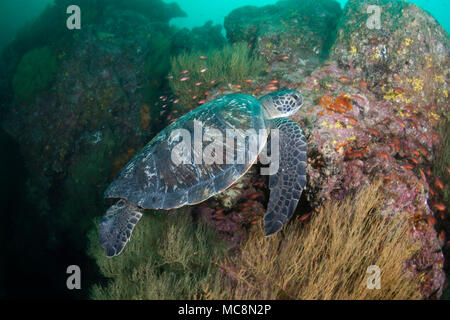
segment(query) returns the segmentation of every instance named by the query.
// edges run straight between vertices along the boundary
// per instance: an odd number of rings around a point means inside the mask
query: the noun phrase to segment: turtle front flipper
[[[106,250],[107,257],[111,257],[119,255],[129,240],[135,226],[142,216],[143,210],[127,201],[120,199],[117,203],[110,207],[102,218],[99,224],[100,238],[100,246]]]
[[[292,217],[306,183],[306,172],[307,150],[306,140],[300,127],[293,121],[287,118],[278,118],[270,121],[271,129],[279,129],[279,157],[274,159],[274,155],[272,151],[272,161],[279,161],[278,166],[278,171],[269,178],[270,197],[267,211],[264,219],[265,235],[268,236],[280,230],[287,221]],[[273,141],[271,146],[274,147]]]

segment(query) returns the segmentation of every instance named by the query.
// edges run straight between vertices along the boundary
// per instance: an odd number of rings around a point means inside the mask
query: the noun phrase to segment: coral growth
[[[449,112],[446,117],[441,118],[439,129],[439,136],[442,137],[442,143],[432,164],[432,171],[428,169],[426,173],[429,181],[429,196],[428,201],[430,208],[434,211],[436,219],[434,221],[436,230],[438,233],[438,240],[443,251],[445,257],[450,257],[450,223],[448,216],[450,205],[450,123]],[[450,275],[450,263],[447,258],[444,264],[444,269],[448,278]],[[443,294],[443,299],[450,299],[450,287],[447,287]]]
[[[261,57],[252,55],[251,51],[245,43],[238,43],[234,45],[227,45],[221,49],[215,49],[205,52],[195,51],[182,53],[176,57],[172,58],[171,63],[170,85],[173,91],[180,99],[180,105],[183,111],[189,110],[205,102],[205,99],[211,89],[219,84],[234,85],[241,87],[247,83],[244,80],[260,75],[265,69],[265,64]]]
[[[342,12],[338,3],[330,0],[304,1],[290,0],[286,1],[280,1],[276,4],[262,7],[247,6],[233,10],[225,19],[224,24],[228,39],[232,42],[245,41],[260,54],[264,56],[270,64],[271,69],[280,71],[284,73],[289,69],[296,70],[302,74],[310,71],[317,66],[320,59],[326,57],[335,36],[337,22]]]
[[[231,247],[238,247],[248,236],[248,232],[253,226],[261,221],[265,211],[263,203],[267,201],[264,186],[264,178],[257,175],[254,166],[247,173],[228,189],[207,201],[194,210],[194,214],[198,214],[209,226],[213,226],[221,238],[225,239]]]
[[[409,273],[405,273],[405,261],[411,258],[420,247],[420,243],[411,239],[408,235],[410,228],[407,222],[400,219],[383,217],[380,205],[385,201],[378,183],[363,189],[355,196],[350,196],[344,201],[334,201],[326,203],[306,224],[300,218],[293,221],[283,234],[278,234],[270,238],[263,238],[262,224],[258,223],[258,229],[242,246],[240,254],[229,258],[219,263],[221,274],[212,277],[204,287],[206,299],[418,299],[420,282]],[[368,289],[368,268],[371,264],[378,266],[381,271],[381,286],[379,290]]]
[[[91,299],[191,299],[198,298],[201,293],[201,286],[215,271],[216,267],[214,263],[222,256],[224,247],[216,237],[214,232],[202,224],[193,223],[188,211],[178,210],[175,215],[163,213],[146,213],[133,233],[133,239],[121,255],[113,259],[106,258],[98,243],[98,236],[96,231],[91,234],[91,247],[90,252],[97,261],[103,274],[111,280],[106,286],[96,285],[92,288]]]
[[[426,298],[436,298],[442,294],[445,278],[442,268],[444,260],[441,249],[443,237],[434,230],[440,223],[445,205],[436,198],[430,201],[428,191],[438,193],[429,187],[437,182],[431,171],[432,162],[441,144],[441,138],[437,132],[438,123],[448,112],[448,38],[438,24],[424,12],[412,5],[386,1],[379,2],[387,7],[382,14],[390,26],[398,23],[403,28],[393,27],[387,31],[369,30],[363,22],[366,2],[349,1],[337,30],[338,37],[331,48],[331,56],[319,67],[312,62],[317,58],[314,53],[291,62],[288,54],[286,60],[269,59],[268,73],[264,80],[257,82],[250,92],[257,96],[268,91],[286,88],[299,90],[303,93],[305,107],[293,117],[304,129],[309,142],[308,185],[304,192],[311,207],[320,207],[325,200],[345,200],[349,195],[378,178],[384,179],[383,188],[388,197],[386,212],[393,216],[404,216],[414,222],[411,226],[412,237],[420,240],[423,245],[407,269],[421,279],[421,295]],[[395,47],[404,42],[405,37],[418,40],[410,41],[405,51]],[[266,55],[268,49],[254,44],[256,54]],[[369,51],[379,46],[377,57],[366,59]],[[315,69],[311,74],[304,73],[308,65]],[[255,39],[248,37],[247,40],[250,46]],[[424,276],[421,270],[432,270]],[[296,22],[287,20],[288,27]],[[288,51],[296,46],[287,44]],[[283,36],[281,30],[274,39]],[[281,63],[288,63],[288,68],[283,68]],[[390,64],[401,67],[390,69]],[[400,4],[404,10],[398,10]],[[227,36],[233,39],[232,33]]]

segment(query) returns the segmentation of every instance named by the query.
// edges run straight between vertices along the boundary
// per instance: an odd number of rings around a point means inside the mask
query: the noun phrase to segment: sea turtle
[[[142,216],[144,209],[172,209],[199,203],[225,190],[245,174],[258,157],[268,140],[274,144],[274,138],[269,139],[269,128],[272,136],[278,135],[279,157],[275,160],[279,169],[269,177],[270,198],[267,211],[264,217],[265,236],[268,236],[280,230],[293,214],[306,183],[306,142],[301,128],[293,121],[287,118],[295,113],[302,106],[303,98],[299,92],[292,90],[286,90],[269,94],[257,99],[249,95],[241,94],[228,94],[206,103],[181,117],[163,130],[152,140],[126,165],[109,186],[104,194],[106,198],[121,198],[118,202],[110,207],[102,218],[99,225],[101,247],[105,248],[108,258],[120,254],[129,239],[136,224]],[[255,151],[246,153],[245,160],[236,155],[243,150],[250,150],[255,140],[249,139],[246,132],[259,132],[260,142]],[[230,140],[224,137],[231,131],[234,135]],[[216,161],[207,161],[209,153]],[[179,154],[185,158],[173,158],[174,154]],[[189,136],[193,136],[193,146]],[[216,159],[226,159],[222,163]],[[188,137],[181,135],[188,132]]]

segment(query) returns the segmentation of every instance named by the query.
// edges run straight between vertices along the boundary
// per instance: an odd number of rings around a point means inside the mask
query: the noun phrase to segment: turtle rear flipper
[[[119,255],[129,240],[135,226],[142,216],[142,209],[124,200],[119,200],[117,203],[110,207],[102,218],[99,224],[100,242],[101,247],[106,250],[107,257],[111,257]]]
[[[272,161],[279,161],[278,166],[278,172],[270,176],[269,180],[270,196],[267,212],[264,218],[265,235],[268,236],[280,230],[283,226],[292,216],[296,208],[306,182],[306,173],[307,147],[304,135],[297,123],[287,118],[278,118],[270,122],[273,129],[279,129],[279,159],[272,159]]]

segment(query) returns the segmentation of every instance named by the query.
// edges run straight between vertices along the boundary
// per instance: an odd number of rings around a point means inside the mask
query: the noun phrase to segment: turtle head
[[[264,96],[260,98],[260,101],[264,107],[264,111],[266,119],[271,119],[283,117],[288,117],[296,113],[301,107],[303,102],[303,98],[300,92],[293,90],[285,90],[272,93]]]

